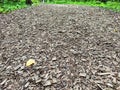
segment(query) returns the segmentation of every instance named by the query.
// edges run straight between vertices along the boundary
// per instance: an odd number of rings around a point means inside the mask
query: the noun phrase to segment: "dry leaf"
[[[114,29],[114,32],[118,32],[118,30],[116,29]]]
[[[36,63],[34,59],[30,59],[26,62],[26,66],[30,66]]]

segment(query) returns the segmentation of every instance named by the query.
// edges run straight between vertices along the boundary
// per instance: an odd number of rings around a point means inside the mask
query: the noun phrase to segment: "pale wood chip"
[[[29,86],[30,83],[28,81],[25,85],[25,88]]]
[[[3,80],[0,84],[2,85],[6,83],[7,81],[7,79]]]
[[[107,75],[114,75],[116,73],[114,72],[108,72],[104,73],[98,73],[96,74],[102,76]]]
[[[116,89],[116,90],[120,90],[120,86],[119,85]]]
[[[107,86],[112,87],[114,86],[110,83],[107,83]]]
[[[104,88],[106,89],[102,89],[105,90],[115,90],[111,88]]]
[[[85,73],[80,73],[79,76],[84,77],[86,77],[87,74]]]
[[[54,56],[52,59],[52,61],[54,61],[58,59]]]
[[[41,79],[37,79],[39,80],[36,80],[36,84],[37,83],[41,82]]]
[[[104,90],[101,86],[100,84],[97,84],[98,87],[96,88],[99,90]]]
[[[57,79],[55,78],[53,78],[52,81],[52,83],[57,83]]]
[[[52,84],[51,81],[52,80],[49,80],[45,81],[45,82],[43,86],[50,86]]]
[[[118,74],[118,77],[120,77],[120,71]]]

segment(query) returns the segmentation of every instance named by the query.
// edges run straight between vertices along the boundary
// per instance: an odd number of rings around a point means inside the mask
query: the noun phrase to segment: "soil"
[[[0,14],[0,90],[120,90],[120,13],[115,12],[97,7],[84,6],[64,5],[52,5],[42,4],[36,7],[32,6],[25,9],[14,11],[8,14]],[[26,62],[30,59],[35,59],[36,64],[30,66],[26,66]]]

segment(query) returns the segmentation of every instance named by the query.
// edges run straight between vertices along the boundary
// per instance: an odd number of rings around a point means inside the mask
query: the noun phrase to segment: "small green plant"
[[[1,14],[4,10],[4,9],[0,7],[0,12]]]

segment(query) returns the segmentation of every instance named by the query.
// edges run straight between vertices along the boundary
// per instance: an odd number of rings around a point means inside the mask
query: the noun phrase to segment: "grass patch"
[[[24,8],[28,7],[25,3],[25,1],[17,2],[10,1],[8,2],[3,3],[5,4],[1,3],[0,4],[0,13],[8,13],[12,11]],[[39,5],[39,1],[37,0],[32,0],[34,6],[35,5]]]
[[[106,4],[99,2],[66,2],[59,1],[55,2],[51,2],[46,4],[67,4],[78,5],[91,6],[96,7],[100,7],[106,9],[115,11],[120,12],[120,3],[118,2],[111,2],[109,0]]]
[[[113,2],[109,1],[105,4],[100,2],[101,1],[87,2],[75,2],[64,0],[55,0],[52,2],[50,2],[48,1],[44,3],[51,4],[63,4],[78,5],[91,6],[96,7],[100,7],[105,9],[109,9],[115,11],[120,12],[120,2]],[[20,9],[27,7],[26,3],[25,5],[25,0],[21,0],[23,1],[17,2],[9,1],[8,3],[7,0],[4,4],[0,3],[0,13],[5,13],[10,12],[15,10]],[[35,5],[39,5],[40,3],[40,1],[38,0],[32,0],[34,6]]]
[[[13,3],[12,1],[8,1],[10,2],[7,2],[1,5],[0,8],[0,13],[6,13],[19,9],[27,7],[27,5],[23,2],[15,2]]]

